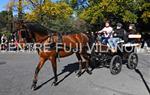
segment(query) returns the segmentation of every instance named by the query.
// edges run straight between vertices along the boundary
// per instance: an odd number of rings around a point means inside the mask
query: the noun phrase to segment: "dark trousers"
[[[150,46],[150,39],[146,39],[148,40],[142,40],[142,43],[141,48],[143,48],[145,43],[146,43],[149,48]]]

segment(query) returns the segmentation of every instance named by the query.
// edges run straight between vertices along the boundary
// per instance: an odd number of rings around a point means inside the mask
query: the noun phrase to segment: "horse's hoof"
[[[31,87],[32,90],[35,90],[36,88],[37,81],[35,80],[34,80]]]
[[[77,74],[77,77],[80,77],[82,74],[83,73],[79,71]]]
[[[91,75],[92,74],[92,70],[86,69],[86,72]]]
[[[31,87],[31,88],[34,92],[36,89],[36,84],[33,84]]]
[[[57,86],[59,84],[57,82],[53,82],[52,85],[53,86]]]
[[[92,74],[92,71],[88,70],[85,71],[90,75]]]

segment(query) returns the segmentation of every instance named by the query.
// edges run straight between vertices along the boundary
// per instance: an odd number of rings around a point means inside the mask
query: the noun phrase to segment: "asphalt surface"
[[[144,83],[144,82],[140,76],[141,75],[133,70],[129,70],[124,64],[121,72],[117,75],[111,75],[111,74],[108,68],[102,68],[94,69],[92,75],[87,75],[89,74],[85,73],[80,77],[76,77],[76,73],[74,71],[78,70],[78,66],[77,62],[77,58],[73,55],[65,58],[62,58],[58,63],[59,85],[57,86],[53,86],[52,84],[53,80],[50,78],[53,78],[53,74],[50,62],[48,61],[47,61],[39,74],[38,88],[35,92],[30,89],[32,82],[33,76],[36,66],[38,62],[38,57],[36,53],[4,53],[0,53],[0,95],[149,95],[148,88],[147,89]],[[139,57],[139,63],[137,68],[139,69],[147,85],[150,87],[150,55],[146,54],[140,54]]]

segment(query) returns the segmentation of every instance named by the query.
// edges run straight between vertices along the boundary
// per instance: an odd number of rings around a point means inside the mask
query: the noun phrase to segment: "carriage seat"
[[[129,34],[128,37],[128,41],[132,43],[140,43],[141,35],[139,34]]]
[[[125,45],[124,43],[123,46],[128,47],[139,47],[140,46],[140,42],[141,36],[140,34],[129,34],[128,37],[128,41]]]
[[[122,45],[125,47],[139,47],[141,45],[137,43],[131,44],[133,43],[127,43]]]
[[[139,34],[129,34],[128,36],[129,40],[130,38],[133,39],[140,39],[141,37],[141,35]]]

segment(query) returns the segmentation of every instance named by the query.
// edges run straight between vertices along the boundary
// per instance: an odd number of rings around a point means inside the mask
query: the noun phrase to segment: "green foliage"
[[[39,20],[45,16],[46,16],[51,19],[65,19],[69,17],[72,13],[72,9],[73,8],[69,7],[69,5],[63,2],[55,3],[48,1],[42,4],[43,5],[38,5],[29,13],[27,13],[26,18],[26,19],[31,21],[35,21]]]
[[[0,32],[10,32],[11,30],[11,24],[12,16],[12,12],[10,11],[4,11],[0,12],[0,20],[1,18],[0,23]]]
[[[137,15],[131,12],[132,11],[125,10],[125,11],[122,16],[123,18],[121,19],[125,22],[133,23],[137,23],[137,19],[138,19]]]
[[[138,21],[142,21],[146,23],[150,23],[150,3],[145,0],[88,0],[89,4],[89,6],[85,8],[77,8],[77,0],[59,0],[58,2],[54,3],[50,0],[18,0],[22,1],[22,6],[19,6],[19,1],[15,0],[15,2],[11,2],[7,5],[9,5],[9,10],[11,7],[14,11],[15,10],[19,11],[19,9],[24,11],[24,10],[28,9],[31,11],[25,14],[25,20],[30,21],[36,21],[49,28],[59,32],[63,32],[82,31],[86,31],[88,26],[87,23],[94,25],[97,25],[108,19],[114,20],[113,21],[113,23],[119,22],[132,23],[137,23]],[[2,28],[8,24],[5,17],[1,16],[1,13],[0,15],[0,20],[1,18],[0,24],[0,28]],[[72,19],[72,14],[76,14],[74,19],[73,17]]]
[[[8,20],[8,12],[7,11],[4,11],[0,12],[0,28],[2,28],[6,27]]]
[[[93,0],[91,1],[92,0],[88,1],[90,2],[90,7],[89,7],[81,12],[79,16],[80,16],[81,19],[83,19],[92,24],[95,24],[101,21],[103,21],[107,19],[114,19],[112,20],[118,19],[116,20],[130,23],[136,23],[138,19],[142,18],[145,22],[147,21],[148,23],[150,9],[150,4],[145,2],[145,0]],[[142,12],[143,12],[142,14],[138,14]]]
[[[68,21],[68,20],[72,14],[73,10],[72,9],[69,5],[64,2],[53,3],[53,2],[47,0],[47,2],[46,0],[43,4],[35,6],[35,7],[31,12],[26,14],[26,16],[25,16],[27,21],[37,21],[39,22],[45,26],[49,28],[53,28],[56,31],[67,31],[64,26],[65,26],[65,22]],[[67,26],[65,27],[69,27],[71,26]]]
[[[147,23],[150,22],[150,3],[144,3],[142,7],[143,13],[141,17],[143,20],[143,21]]]

